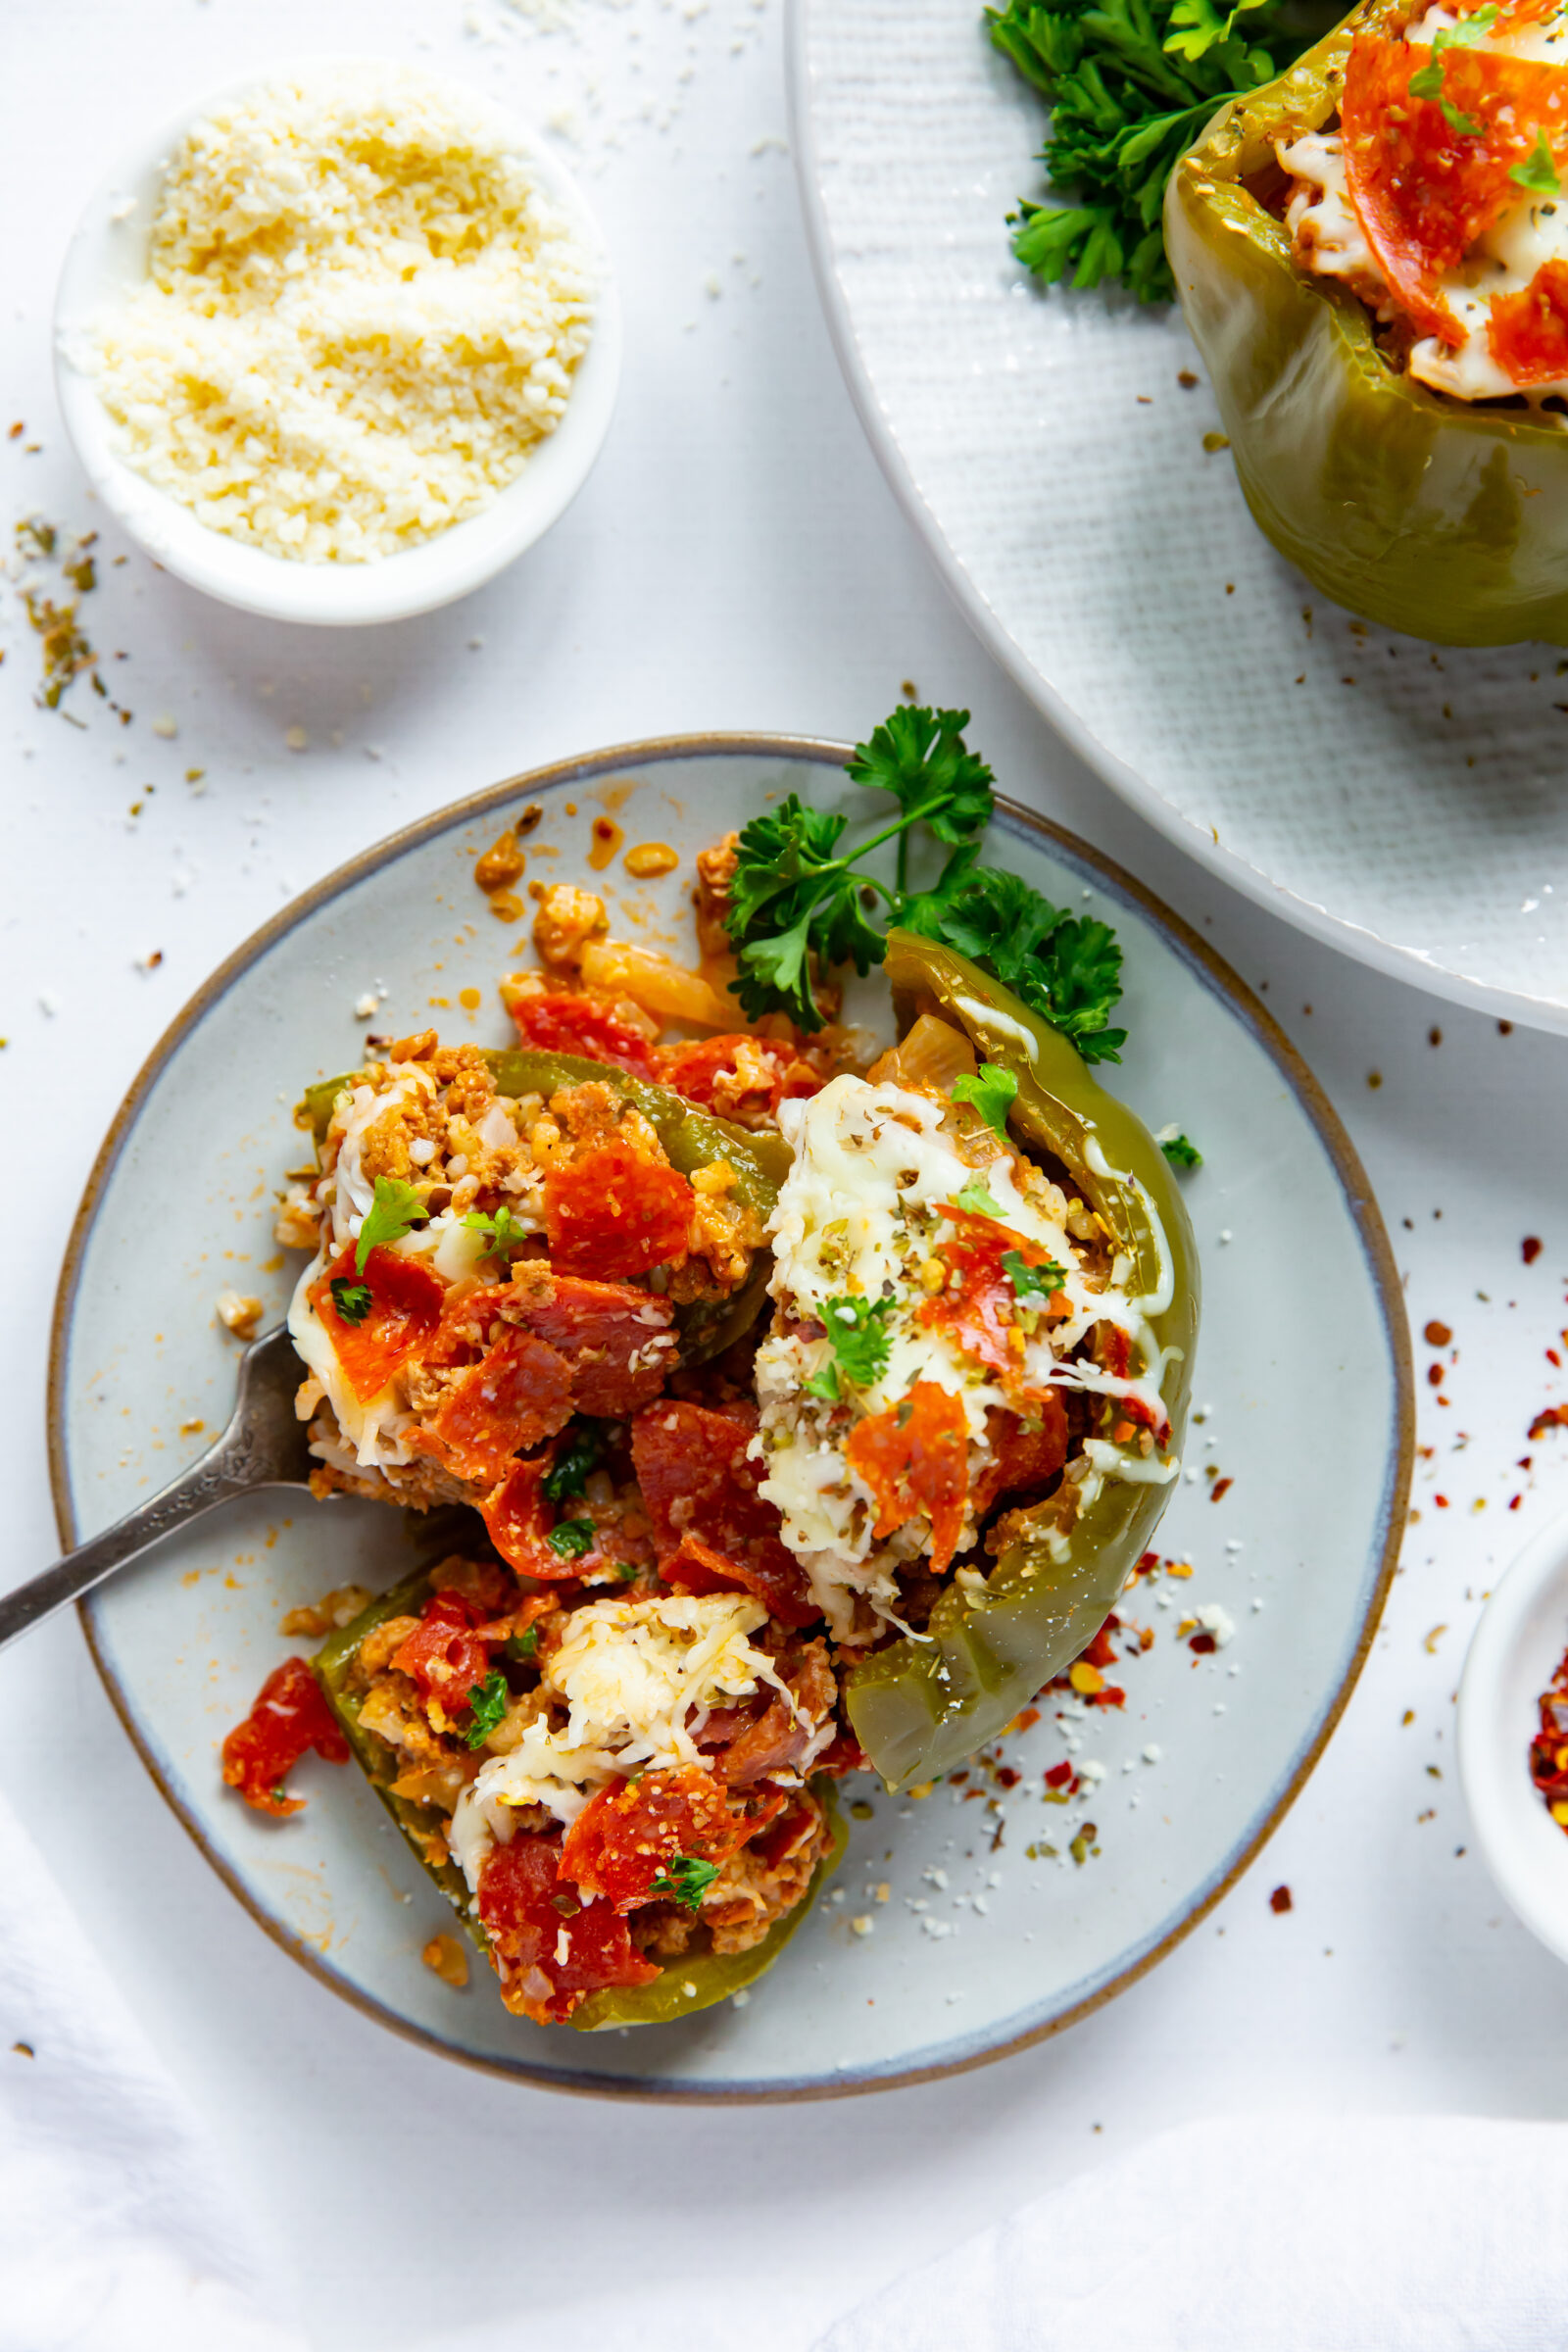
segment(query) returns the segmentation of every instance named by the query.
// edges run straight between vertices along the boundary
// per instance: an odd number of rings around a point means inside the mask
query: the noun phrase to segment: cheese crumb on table
[[[168,169],[151,237],[149,275],[71,355],[94,374],[126,462],[212,526],[270,554],[317,563],[371,561],[426,540],[490,503],[560,421],[592,331],[595,268],[567,221],[544,198],[501,117],[477,96],[406,68],[342,68],[280,80],[220,107],[193,127]]]

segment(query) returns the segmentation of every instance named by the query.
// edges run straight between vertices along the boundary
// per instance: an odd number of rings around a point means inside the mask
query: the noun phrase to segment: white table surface
[[[1481,1597],[1521,1542],[1568,1502],[1568,1430],[1527,1446],[1529,1420],[1563,1385],[1544,1355],[1567,1316],[1568,1047],[1429,1002],[1291,933],[1183,861],[1074,762],[968,635],[901,518],[861,440],[816,315],[784,136],[778,0],[561,0],[530,15],[490,0],[60,0],[8,20],[0,77],[4,369],[0,523],[35,511],[68,527],[95,522],[54,415],[46,330],[54,276],[78,201],[128,127],[251,66],[310,49],[376,49],[460,70],[541,121],[561,122],[620,265],[629,343],[622,403],[605,458],[574,511],[510,576],[457,610],[375,633],[308,635],[221,611],[101,539],[102,588],[83,612],[135,719],[122,730],[82,687],[69,701],[84,728],[34,706],[37,644],[0,582],[0,722],[5,797],[0,939],[0,1114],[9,1149],[0,1406],[18,1457],[5,1575],[29,1573],[56,1549],[42,1451],[45,1340],[59,1254],[98,1140],[145,1051],[207,970],[291,894],[380,834],[452,797],[552,757],[688,727],[861,734],[913,679],[926,699],[964,706],[1003,784],[1119,857],[1197,924],[1266,997],[1347,1118],[1392,1227],[1416,1327],[1440,1315],[1456,1334],[1444,1408],[1422,1379],[1416,1522],[1364,1680],[1321,1767],[1258,1864],[1194,1936],[1140,1984],[1071,2032],[996,2069],[868,2099],[727,2112],[614,2108],[500,2083],[409,2048],[331,1997],[264,1938],[204,1864],[136,1764],[68,1616],[0,1660],[0,1775],[95,1940],[275,2238],[280,2284],[339,2352],[483,2340],[801,2347],[839,2308],[1011,2203],[1177,2119],[1226,2111],[1519,2114],[1568,2112],[1568,1976],[1510,1920],[1472,1851],[1452,1770],[1452,1691]]]

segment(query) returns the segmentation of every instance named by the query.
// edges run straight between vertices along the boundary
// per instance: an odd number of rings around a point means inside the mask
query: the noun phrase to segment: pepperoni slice
[[[940,1574],[950,1565],[961,1534],[968,1492],[966,1420],[960,1399],[933,1382],[918,1381],[900,1403],[859,1421],[845,1445],[846,1459],[873,1494],[879,1513],[874,1532],[879,1542],[912,1519],[927,1517],[931,1521],[931,1573]]]
[[[489,1935],[491,1954],[507,2007],[540,2023],[564,2022],[587,1995],[604,1987],[640,1985],[653,1982],[662,1972],[633,1948],[624,1921],[610,1901],[598,1900],[579,1905],[574,1889],[558,1877],[560,1848],[552,1839],[517,1834],[508,1845],[494,1847],[481,1868],[477,1893],[478,1917]]]
[[[666,1398],[641,1413],[631,1426],[633,1462],[665,1580],[678,1559],[685,1590],[715,1590],[717,1584],[688,1581],[706,1575],[733,1584],[741,1581],[788,1626],[807,1624],[820,1612],[810,1605],[803,1572],[780,1537],[780,1512],[758,1492],[766,1467],[747,1456],[757,1418],[755,1409],[738,1406],[722,1413],[685,1400]],[[712,1562],[719,1557],[730,1574],[721,1577]]]
[[[554,1464],[556,1448],[552,1447],[541,1454],[513,1461],[502,1483],[479,1507],[495,1547],[515,1571],[544,1582],[568,1582],[583,1574],[583,1560],[575,1555],[560,1556],[546,1541],[559,1513],[544,1492],[544,1481]]]
[[[737,1590],[747,1591],[766,1606],[771,1618],[796,1631],[814,1621],[822,1612],[811,1596],[801,1565],[780,1543],[781,1561],[770,1545],[757,1545],[758,1556],[739,1561],[688,1533],[675,1552],[660,1562],[660,1573],[664,1583],[676,1591],[698,1595]]]
[[[926,1327],[940,1330],[963,1352],[1009,1381],[1016,1382],[1022,1357],[1012,1339],[1018,1302],[1016,1290],[1002,1260],[1014,1253],[1031,1269],[1053,1262],[1046,1248],[989,1217],[965,1211],[947,1201],[941,1207],[956,1229],[953,1238],[937,1245],[937,1254],[948,1268],[949,1280],[942,1292],[922,1302],[918,1318]]]
[[[326,1761],[341,1764],[349,1761],[349,1744],[306,1660],[292,1655],[267,1678],[247,1718],[226,1736],[221,1748],[222,1779],[254,1809],[281,1818],[300,1810],[304,1800],[286,1796],[282,1785],[288,1773],[312,1747]]]
[[[513,1004],[514,1019],[524,1044],[537,1050],[564,1054],[596,1061],[648,1080],[655,1075],[655,1056],[648,1040],[614,1008],[589,997],[561,993],[525,998]]]
[[[973,1482],[973,1507],[977,1522],[983,1520],[1003,1496],[1041,1489],[1063,1468],[1068,1449],[1068,1429],[1065,1403],[1055,1388],[1045,1391],[1030,1415],[1039,1425],[1029,1429],[1013,1414],[988,1413],[988,1436],[994,1456]]]
[[[1348,186],[1351,202],[1386,281],[1409,316],[1424,331],[1456,345],[1462,334],[1439,290],[1438,281],[1521,194],[1508,175],[1544,135],[1559,168],[1568,151],[1568,68],[1455,45],[1439,52],[1379,34],[1361,33],[1351,45],[1341,105]],[[1411,78],[1437,63],[1444,73],[1441,99],[1411,96]],[[1445,106],[1476,131],[1456,127]]]
[[[568,1830],[562,1848],[560,1876],[572,1882],[587,1898],[605,1898],[623,1914],[653,1898],[654,1882],[679,1857],[719,1862],[745,1841],[749,1828],[744,1812],[732,1810],[725,1789],[710,1773],[694,1764],[644,1772],[638,1780],[616,1782],[596,1793]]]
[[[463,1372],[417,1439],[425,1447],[442,1455],[462,1477],[494,1485],[507,1475],[512,1457],[555,1435],[571,1416],[572,1406],[571,1367],[558,1350],[532,1333],[514,1328],[504,1333],[479,1363]]]
[[[404,1365],[422,1355],[433,1341],[441,1321],[445,1285],[428,1266],[379,1246],[370,1249],[363,1274],[355,1272],[355,1246],[351,1243],[312,1288],[308,1296],[356,1398],[364,1404],[381,1394]],[[369,1290],[370,1304],[359,1323],[348,1321],[338,1310],[330,1289],[334,1279]]]
[[[670,1333],[674,1310],[665,1298],[622,1285],[556,1274],[549,1298],[527,1306],[527,1327],[557,1349],[569,1362],[575,1407],[586,1414],[610,1418],[629,1417],[657,1397],[678,1359],[677,1344]]]
[[[439,1591],[426,1601],[418,1628],[405,1640],[390,1661],[393,1668],[413,1678],[425,1697],[437,1697],[450,1714],[469,1705],[469,1690],[484,1682],[490,1670],[491,1645],[473,1630],[485,1622],[477,1607],[456,1592]]]
[[[1536,384],[1568,378],[1568,265],[1554,260],[1541,266],[1528,287],[1518,294],[1493,296],[1490,308],[1489,342],[1493,357],[1516,385]]]
[[[567,1273],[596,1277],[624,1277],[648,1272],[653,1266],[685,1256],[693,1200],[686,1182],[670,1165],[646,1158],[628,1141],[613,1137],[586,1150],[568,1164],[547,1170],[542,1189],[551,1261]]]

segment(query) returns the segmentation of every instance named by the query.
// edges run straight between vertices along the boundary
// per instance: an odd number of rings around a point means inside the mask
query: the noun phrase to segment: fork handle
[[[135,1509],[33,1578],[0,1597],[0,1648],[97,1585],[117,1569],[168,1534],[239,1493],[255,1491],[256,1478],[237,1475],[230,1446],[221,1439],[180,1476]]]

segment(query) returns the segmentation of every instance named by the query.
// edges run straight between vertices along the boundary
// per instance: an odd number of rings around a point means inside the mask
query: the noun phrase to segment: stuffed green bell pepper
[[[1496,0],[1432,9],[1404,0],[1367,0],[1279,79],[1226,106],[1172,173],[1165,198],[1165,240],[1185,317],[1209,370],[1246,500],[1271,542],[1324,593],[1362,616],[1440,644],[1492,645],[1530,639],[1568,644],[1568,13],[1559,0]]]
[[[458,1554],[401,1582],[327,1642],[313,1663],[329,1707],[375,1791],[498,1975],[506,2004],[538,2023],[568,2023],[577,2030],[670,2022],[736,1993],[775,1960],[841,1854],[845,1837],[828,1779],[794,1769],[808,1739],[794,1724],[748,1759],[731,1740],[732,1778],[720,1781],[693,1744],[680,1717],[719,1701],[735,1712],[756,1690],[808,1718],[812,1704],[811,1653],[760,1650],[750,1643],[766,1612],[735,1594],[699,1603],[654,1592],[650,1577],[623,1597],[602,1603]],[[615,1659],[635,1669],[640,1716],[616,1710]],[[649,1698],[662,1675],[664,1707]]]
[[[864,1079],[843,1076],[779,1115],[795,1156],[772,1218],[774,1323],[758,1352],[756,1382],[769,1498],[837,1644],[849,1720],[869,1762],[896,1788],[930,1782],[992,1738],[1091,1642],[1145,1546],[1175,1480],[1196,1332],[1200,1277],[1189,1220],[1161,1152],[1135,1116],[1097,1086],[1074,1048],[968,960],[944,946],[895,929],[885,964],[906,1034]]]
[[[602,1418],[632,1414],[661,1393],[672,1371],[716,1357],[757,1319],[769,1272],[762,1233],[789,1157],[777,1134],[739,1128],[662,1087],[583,1057],[525,1049],[442,1048],[429,1036],[408,1042],[417,1050],[310,1088],[296,1116],[317,1142],[318,1167],[294,1185],[278,1232],[313,1250],[290,1306],[289,1327],[310,1378],[303,1396],[322,1491],[344,1489],[417,1507],[484,1500],[514,1455],[554,1436],[574,1413]]]

